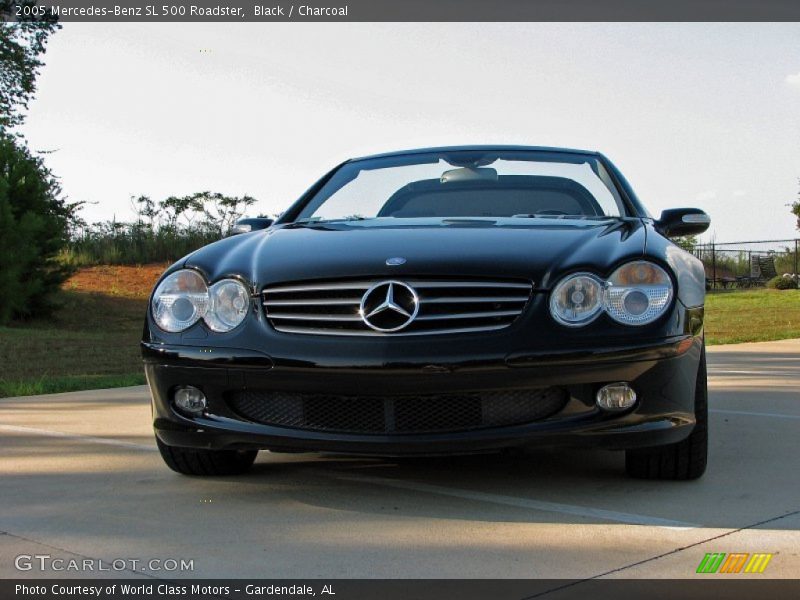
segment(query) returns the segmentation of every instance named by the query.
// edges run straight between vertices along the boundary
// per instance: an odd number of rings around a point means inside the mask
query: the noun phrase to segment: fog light
[[[201,414],[205,410],[207,403],[206,398],[202,391],[192,386],[179,387],[174,393],[173,398],[175,406],[181,411],[193,416]]]
[[[620,411],[628,409],[635,404],[637,397],[635,392],[626,382],[616,382],[603,387],[596,393],[596,403],[601,409],[609,411]]]

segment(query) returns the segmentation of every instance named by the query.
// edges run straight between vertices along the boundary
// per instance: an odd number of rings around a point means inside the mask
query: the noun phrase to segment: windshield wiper
[[[319,225],[322,226],[335,223],[368,220],[368,217],[358,216],[352,216],[336,219],[323,219],[319,217],[311,217],[297,220],[291,223],[292,226],[303,227],[311,226],[311,227]]]
[[[577,220],[600,219],[608,219],[613,217],[602,215],[581,215],[559,214],[535,213],[531,213],[527,214],[515,214],[510,218],[532,218],[555,219],[573,219]]]

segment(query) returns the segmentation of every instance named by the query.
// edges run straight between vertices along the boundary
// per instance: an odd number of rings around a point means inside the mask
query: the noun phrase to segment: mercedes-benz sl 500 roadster
[[[325,452],[395,457],[498,452],[551,444],[625,450],[627,474],[639,478],[694,479],[706,470],[707,404],[703,320],[705,281],[703,264],[669,239],[705,232],[710,218],[700,209],[670,209],[652,218],[616,166],[598,152],[515,146],[471,146],[412,150],[348,160],[325,175],[275,221],[257,218],[240,221],[230,236],[182,258],[165,272],[151,296],[141,346],[150,390],[157,444],[168,467],[188,475],[233,474],[250,468],[259,450]]]

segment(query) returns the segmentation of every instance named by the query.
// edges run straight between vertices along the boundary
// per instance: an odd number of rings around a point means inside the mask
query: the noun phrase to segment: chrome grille
[[[406,327],[396,332],[385,333],[373,330],[365,324],[359,312],[362,297],[371,287],[389,279],[373,279],[318,281],[269,286],[262,293],[266,315],[275,330],[287,333],[356,336],[451,334],[497,330],[509,326],[522,312],[530,297],[533,285],[531,281],[511,280],[431,279],[411,277],[398,280],[414,288],[419,298],[419,310],[415,319]]]

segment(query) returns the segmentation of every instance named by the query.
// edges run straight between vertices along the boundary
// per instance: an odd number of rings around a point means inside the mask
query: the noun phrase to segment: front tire
[[[708,413],[707,376],[705,346],[703,346],[699,365],[695,391],[695,412],[696,424],[691,434],[680,442],[663,446],[626,451],[626,471],[629,476],[641,479],[674,480],[692,480],[701,477],[706,470],[708,446]]]
[[[209,450],[178,447],[165,444],[156,436],[157,445],[162,458],[170,469],[180,474],[194,476],[216,476],[241,474],[249,470],[256,458],[258,451],[254,450],[239,451],[235,450]]]

